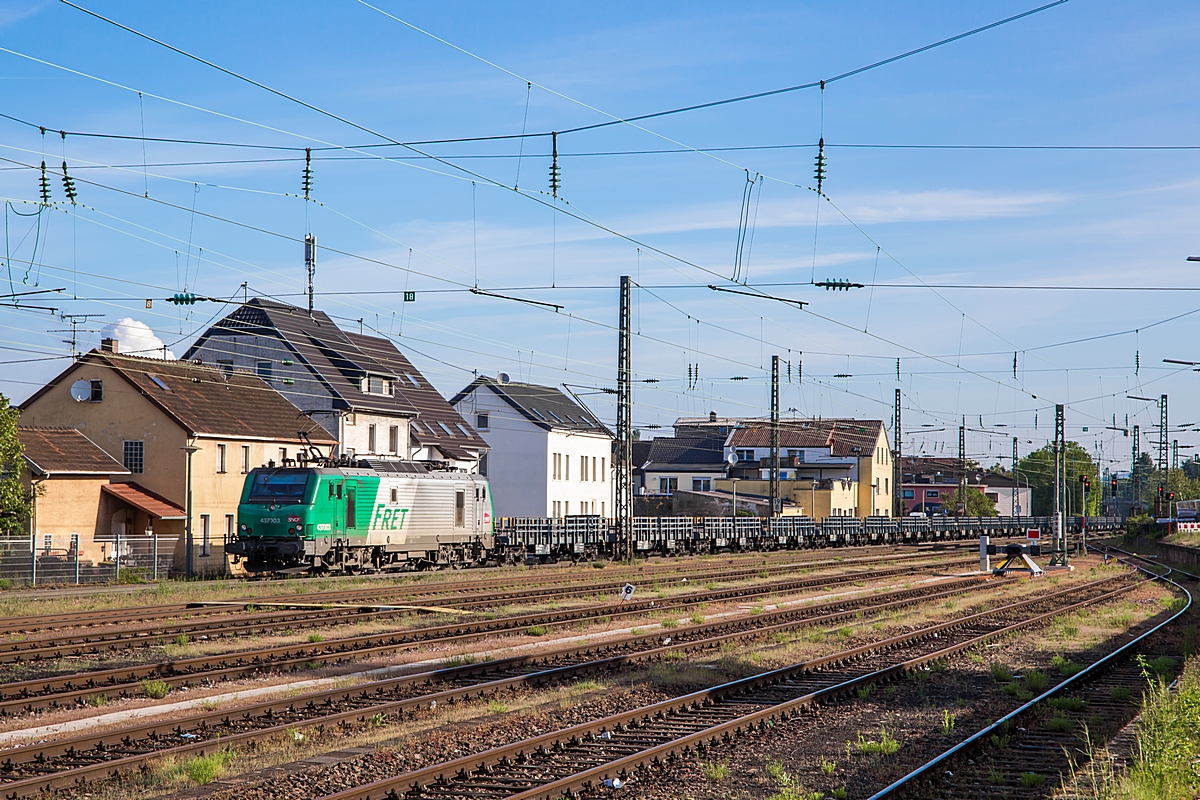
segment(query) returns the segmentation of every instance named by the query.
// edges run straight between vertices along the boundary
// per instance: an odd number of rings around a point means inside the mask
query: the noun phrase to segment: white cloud
[[[102,338],[112,338],[117,340],[119,353],[151,358],[174,360],[176,356],[172,351],[165,349],[164,344],[146,324],[132,318],[123,318],[104,327],[101,332]]]
[[[1049,205],[1065,202],[1066,198],[1062,195],[1048,192],[1018,193],[992,193],[967,190],[946,189],[910,193],[890,192],[865,196],[851,196],[835,201],[849,217],[859,223],[924,222],[983,219],[1032,215]]]

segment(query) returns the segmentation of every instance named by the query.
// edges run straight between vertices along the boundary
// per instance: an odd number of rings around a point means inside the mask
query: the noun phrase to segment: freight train
[[[236,537],[225,548],[250,573],[363,572],[610,558],[621,550],[614,521],[598,516],[579,516],[494,519],[487,480],[481,476],[446,470],[423,462],[370,460],[259,467],[248,474],[239,507]],[[966,539],[1023,537],[1036,528],[1048,540],[1053,519],[1046,517],[869,517],[865,518],[829,517],[819,522],[799,515],[766,519],[751,517],[634,517],[632,527],[633,548],[638,555],[679,555],[744,550],[767,550],[934,542]],[[1116,517],[1067,517],[1064,522],[1067,532],[1097,534],[1119,530],[1124,520]]]

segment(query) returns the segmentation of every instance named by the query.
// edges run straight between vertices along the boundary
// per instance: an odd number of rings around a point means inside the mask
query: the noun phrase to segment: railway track
[[[610,672],[682,652],[711,650],[730,640],[757,638],[803,626],[834,624],[861,614],[864,608],[880,613],[995,587],[981,579],[960,579],[917,589],[905,589],[848,602],[837,602],[726,620],[647,635],[632,636],[598,645],[562,648],[538,654],[467,665],[308,694],[236,708],[82,735],[0,752],[0,791],[7,797],[17,797],[131,768],[168,753],[179,756],[221,744],[244,743],[275,735],[286,729],[330,728],[378,718],[399,718],[434,706],[522,687],[569,680],[585,675]]]
[[[568,610],[531,613],[507,617],[349,637],[123,667],[0,684],[0,716],[81,704],[103,694],[106,698],[141,696],[143,680],[160,680],[173,687],[197,685],[252,675],[268,670],[313,668],[388,654],[420,644],[457,644],[514,631],[526,632],[535,627],[545,628],[603,617],[613,619],[684,608],[703,603],[734,600],[903,575],[919,567],[909,565],[885,570],[799,578],[769,583],[694,592],[661,599],[595,605]],[[46,651],[28,651],[25,656],[56,657],[72,652],[65,647]]]
[[[948,553],[928,550],[918,552],[846,558],[789,558],[782,564],[738,565],[736,561],[715,565],[711,563],[686,567],[675,565],[643,569],[638,571],[615,571],[599,576],[572,574],[548,575],[540,571],[518,572],[498,578],[456,582],[408,583],[227,601],[180,603],[119,609],[103,609],[12,617],[0,621],[0,634],[26,634],[41,631],[165,620],[186,615],[191,617],[226,615],[264,606],[283,608],[290,604],[308,606],[332,604],[378,605],[381,600],[413,604],[436,598],[447,598],[443,605],[451,605],[465,592],[490,592],[464,601],[481,604],[526,599],[546,599],[548,592],[563,591],[566,584],[581,583],[593,591],[613,591],[627,581],[654,582],[666,585],[695,580],[726,580],[755,576],[765,571],[772,574],[791,570],[870,563],[935,559]],[[528,588],[520,588],[522,584],[532,584],[543,593],[536,595]]]
[[[329,795],[323,800],[380,800],[399,797],[456,797],[555,800],[578,793],[623,786],[637,770],[671,762],[689,752],[705,753],[709,749],[750,733],[765,733],[776,724],[864,686],[898,679],[906,672],[1086,606],[1111,600],[1136,586],[1136,582],[1115,577],[915,630],[909,633],[501,747]],[[1069,594],[1076,602],[1060,605]]]
[[[1173,586],[1185,599],[1184,605],[1151,629],[914,770],[872,796],[870,800],[909,798],[937,800],[967,796],[982,798],[1041,798],[1058,789],[1057,776],[1061,773],[1070,774],[1072,763],[1084,764],[1090,757],[1080,736],[1086,724],[1091,745],[1102,746],[1137,714],[1141,687],[1146,684],[1142,665],[1133,658],[1138,655],[1151,660],[1162,645],[1152,643],[1193,606],[1192,592],[1170,579],[1171,571],[1160,575],[1140,567],[1136,569]],[[1198,576],[1182,573],[1193,581]]]
[[[93,654],[136,646],[148,646],[169,643],[184,637],[206,636],[210,638],[389,619],[409,616],[414,608],[410,604],[367,606],[341,605],[326,609],[314,603],[314,607],[295,609],[274,609],[250,614],[138,625],[127,624],[102,630],[87,629],[29,639],[22,638],[0,641],[0,663],[25,662]],[[439,607],[465,611],[519,601],[532,603],[615,593],[617,588],[609,584],[590,584],[586,586],[533,591],[514,595],[477,594],[445,599],[439,602]],[[902,574],[915,569],[962,566],[974,563],[971,559],[955,561],[931,559],[889,569],[805,579],[804,586],[843,583],[848,581]],[[745,580],[776,572],[794,572],[795,568],[789,565],[781,567],[705,573],[698,577],[709,581]],[[663,606],[672,602],[673,598],[622,604],[626,608],[642,608],[647,603]],[[794,589],[795,580],[763,585]],[[697,578],[686,575],[668,581],[677,584]]]

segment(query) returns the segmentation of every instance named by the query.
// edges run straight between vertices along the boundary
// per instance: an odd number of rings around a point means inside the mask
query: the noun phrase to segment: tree
[[[949,509],[957,509],[959,503],[963,503],[965,516],[990,517],[998,515],[994,501],[990,500],[978,488],[967,486],[964,495],[962,486],[956,490],[950,502]]]
[[[1098,467],[1084,448],[1074,441],[1066,441],[1065,446],[1066,473],[1064,482],[1066,491],[1061,498],[1061,507],[1065,515],[1080,515],[1083,511],[1080,475],[1087,474],[1091,484],[1087,502],[1087,515],[1098,515],[1100,511],[1102,491]],[[1053,444],[1049,444],[1020,460],[1017,470],[1018,477],[1021,483],[1028,483],[1032,491],[1032,515],[1043,516],[1054,514],[1054,461]]]
[[[22,457],[23,449],[18,436],[17,426],[19,410],[11,406],[5,395],[0,395],[0,535],[11,536],[21,533],[32,512],[32,497],[22,484],[21,479],[25,464]]]

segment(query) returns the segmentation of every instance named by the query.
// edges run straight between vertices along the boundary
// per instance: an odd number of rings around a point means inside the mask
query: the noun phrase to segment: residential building
[[[667,437],[657,437],[651,440],[645,460],[640,466],[643,474],[644,488],[643,493],[673,495],[678,491],[710,492],[714,489],[715,483],[728,476],[728,466],[724,454],[724,436],[702,434]]]
[[[103,490],[130,510],[123,518],[112,517],[110,532],[157,536],[161,548],[182,535],[185,521],[178,512],[186,506],[189,459],[184,446],[200,448],[191,456],[192,520],[195,572],[225,573],[224,541],[234,533],[237,509],[246,473],[259,465],[295,459],[308,442],[327,451],[337,441],[254,373],[188,362],[136,357],[96,349],[85,354],[20,405],[22,427],[73,427],[124,467],[128,474],[116,475],[113,485]],[[186,562],[182,538],[172,549],[177,567]]]
[[[78,559],[99,562],[111,558],[118,537],[113,534],[130,529],[127,523],[131,507],[106,491],[112,479],[130,475],[129,470],[77,430],[65,427],[18,427],[17,431],[26,467],[21,477],[24,488],[33,498],[29,534],[40,557],[60,556],[67,560]]]
[[[901,459],[901,473],[903,477],[901,496],[904,513],[955,514],[956,510],[953,498],[964,475],[963,466],[956,457],[909,456]],[[1018,487],[1010,474],[983,470],[975,460],[967,459],[965,466],[965,479],[968,486],[979,490],[996,505],[998,515],[1012,515],[1014,508],[1014,490],[1016,503],[1017,515],[1031,515],[1031,490],[1024,479]]]
[[[442,461],[465,471],[475,472],[486,445],[388,339],[343,331],[326,314],[255,297],[205,331],[188,350],[184,357],[227,371],[253,372],[323,427],[336,440],[335,455]]]
[[[450,399],[450,404],[471,422],[490,448],[486,465],[495,516],[502,517],[596,515],[606,517],[613,513],[612,453],[613,435],[592,413],[558,388],[509,381],[503,374],[499,378],[479,377]]]

